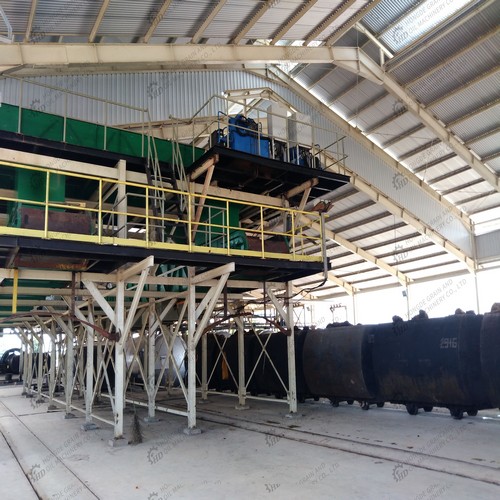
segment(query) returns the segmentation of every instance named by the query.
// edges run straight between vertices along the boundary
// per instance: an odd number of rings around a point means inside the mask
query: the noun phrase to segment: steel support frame
[[[283,321],[288,331],[287,340],[288,383],[288,402],[290,415],[297,413],[297,399],[296,376],[295,353],[295,342],[294,327],[295,325],[293,309],[293,291],[291,282],[286,282],[285,298],[279,299],[272,289],[266,286],[265,290],[269,298],[274,306],[276,311]]]

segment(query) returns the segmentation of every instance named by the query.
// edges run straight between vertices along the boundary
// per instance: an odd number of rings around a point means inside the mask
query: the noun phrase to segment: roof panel
[[[86,34],[90,32],[94,23],[100,8],[100,2],[95,1],[87,2],[80,2],[61,0],[45,0],[42,2],[38,2],[32,29],[32,38],[39,36],[51,33],[62,34]],[[17,2],[20,3],[31,4],[31,2]]]
[[[194,34],[197,27],[203,20],[204,16],[210,9],[210,5],[214,5],[208,0],[173,0],[163,17],[156,28],[155,32],[155,36],[181,37],[185,38],[187,43]],[[164,2],[161,0],[160,5]]]
[[[383,31],[390,25],[402,16],[407,13],[409,9],[415,5],[415,0],[399,0],[396,2],[392,1],[386,2],[381,2],[375,6],[372,10],[365,15],[362,20],[363,24],[369,28],[374,34],[379,34]]]
[[[297,3],[290,0],[282,0],[275,3],[273,7],[267,10],[267,11],[252,28],[246,35],[246,39],[271,39],[278,30],[281,25],[285,23],[288,18],[292,15],[297,8]]]
[[[323,19],[340,6],[343,2],[343,0],[319,0],[307,13],[303,15],[301,19],[284,35],[284,39],[297,40],[304,40],[314,27],[321,23]]]
[[[396,68],[390,69],[400,61],[397,56],[386,64],[389,70],[392,74],[400,83],[405,84],[411,81],[438,65],[444,60],[473,43],[486,33],[495,28],[499,18],[500,12],[500,6],[497,2],[493,2],[489,7],[461,25],[457,25],[448,33],[439,39],[435,38],[426,43],[425,47],[417,53],[404,54],[406,60]],[[432,99],[451,89],[444,87],[444,81],[441,90],[435,87],[436,94]]]
[[[479,113],[475,114],[464,120],[451,126],[451,131],[466,142],[473,138],[477,137],[482,134],[486,133],[498,124],[498,118],[500,115],[500,102],[497,102],[495,105]]]
[[[248,20],[255,11],[256,7],[255,2],[248,0],[228,0],[226,4],[222,8],[217,15],[204,32],[203,37],[210,38],[210,37],[219,38],[231,37],[237,34],[243,24],[244,20]]]
[[[305,69],[298,74],[295,78],[298,82],[307,87],[309,87],[320,79],[326,75],[336,67],[332,65],[316,64],[308,64]]]
[[[486,157],[496,153],[500,152],[500,129],[498,126],[495,132],[469,144],[475,152],[481,157]]]
[[[500,156],[497,157],[487,161],[486,164],[488,165],[499,174],[500,174]]]
[[[465,266],[462,262],[455,261],[445,265],[439,265],[439,266],[421,269],[420,267],[416,267],[414,271],[408,273],[408,276],[413,280],[422,280],[435,279],[439,274],[454,273],[460,272],[464,271]]]
[[[459,56],[441,66],[434,71],[426,71],[422,68],[420,75],[423,74],[427,76],[410,85],[409,90],[427,102],[448,92],[461,85],[465,85],[472,80],[478,75],[489,71],[493,69],[498,65],[494,55],[500,45],[500,31],[498,34],[486,40]]]

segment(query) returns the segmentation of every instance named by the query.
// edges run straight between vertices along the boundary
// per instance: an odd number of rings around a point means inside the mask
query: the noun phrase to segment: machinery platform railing
[[[13,235],[56,240],[92,243],[99,245],[113,245],[203,253],[305,262],[323,262],[323,255],[307,255],[311,246],[324,248],[322,218],[318,213],[289,208],[230,199],[134,182],[0,161],[0,175],[17,180],[18,189],[5,189],[0,192],[0,235]],[[169,200],[174,205],[179,196],[187,200],[187,212],[180,216],[178,211],[169,210]],[[164,213],[154,212],[151,205],[152,192],[156,196],[161,195],[165,201]],[[252,221],[239,219],[239,213],[250,206],[255,214]],[[37,183],[37,190],[19,191],[19,185]]]

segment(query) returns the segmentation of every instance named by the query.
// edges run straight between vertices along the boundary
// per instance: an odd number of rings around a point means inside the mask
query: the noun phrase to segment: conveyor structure
[[[94,426],[93,403],[107,392],[113,412],[114,444],[123,438],[123,408],[129,397],[126,389],[131,380],[132,367],[142,376],[149,419],[154,420],[156,408],[188,417],[187,433],[196,432],[196,347],[201,338],[204,345],[211,324],[224,324],[239,337],[238,350],[244,358],[243,333],[248,321],[248,310],[243,307],[244,293],[262,287],[284,333],[293,331],[293,279],[328,270],[323,253],[310,249],[325,248],[321,213],[305,210],[307,202],[348,183],[348,178],[324,170],[291,164],[271,155],[265,157],[217,144],[207,150],[154,137],[148,130],[141,134],[3,103],[0,110],[0,327],[10,329],[23,339],[24,392],[55,402],[55,386],[65,386],[64,403],[68,419],[76,409],[85,412],[87,430]],[[159,391],[173,392],[172,380],[185,398],[185,408],[159,407],[156,401]],[[178,358],[173,357],[173,345],[180,336],[185,341],[187,374],[182,376]],[[42,364],[32,373],[35,345],[43,350],[44,341],[55,362]],[[246,396],[243,360],[239,371],[239,406],[244,407]],[[296,411],[296,394],[292,376],[286,400],[292,412]],[[287,344],[290,375],[294,373],[293,338]],[[159,367],[155,345],[162,339],[167,347]],[[85,396],[85,407],[79,408],[71,398],[76,391]],[[48,391],[42,391],[44,377],[49,380]],[[201,381],[203,398],[208,394]],[[107,372],[112,367],[114,383]]]

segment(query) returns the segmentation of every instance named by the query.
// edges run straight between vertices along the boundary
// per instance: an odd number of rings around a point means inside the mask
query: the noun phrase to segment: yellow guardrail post
[[[145,214],[146,218],[145,223],[146,235],[146,245],[149,249],[149,240],[150,242],[149,235],[149,186],[146,186],[146,190],[145,192],[146,196],[145,201]],[[164,222],[163,219],[162,222]]]
[[[47,171],[46,176],[45,202],[44,221],[44,238],[48,238],[48,228],[49,206],[49,189],[50,175],[50,171]]]
[[[264,230],[264,225],[263,208],[264,207],[260,206],[260,214],[261,242],[261,248],[262,258],[266,257],[265,256],[265,249]]]
[[[229,202],[230,201],[226,200],[226,216],[227,238],[227,255],[231,255],[230,242],[230,227],[229,206]],[[224,215],[223,213],[223,217],[224,219]]]
[[[18,277],[19,273],[18,268],[14,269],[13,282],[12,304],[12,314],[16,314],[17,312],[18,287]]]
[[[102,245],[102,235],[103,227],[102,220],[103,198],[103,183],[102,179],[99,179],[99,184],[98,188],[99,192],[98,197],[98,243]]]
[[[188,211],[188,232],[187,230],[188,236],[188,252],[192,252],[193,241],[192,240],[192,211],[193,213],[192,206],[193,201],[192,199],[194,195],[192,195],[189,191],[188,194],[188,207],[187,205]]]

